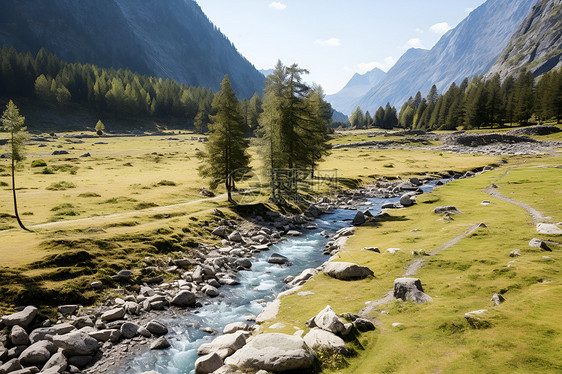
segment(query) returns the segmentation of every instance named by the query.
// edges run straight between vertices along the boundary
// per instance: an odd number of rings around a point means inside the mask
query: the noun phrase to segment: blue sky
[[[343,87],[355,72],[363,73],[376,67],[387,71],[407,49],[413,47],[430,49],[448,29],[454,27],[467,16],[469,12],[485,2],[483,0],[271,0],[196,0],[208,17],[233,43],[242,54],[259,69],[271,69],[279,59],[286,65],[295,63],[311,71],[305,80],[321,84],[327,94],[335,93]]]

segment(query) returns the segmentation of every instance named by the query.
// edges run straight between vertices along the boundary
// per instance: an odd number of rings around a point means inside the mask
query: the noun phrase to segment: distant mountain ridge
[[[353,76],[342,90],[335,94],[327,95],[326,99],[330,102],[335,109],[344,113],[351,113],[355,108],[356,101],[367,93],[371,88],[381,82],[385,78],[386,74],[385,72],[378,68],[374,68],[374,69],[364,74],[357,73]]]
[[[146,0],[140,1],[128,0],[83,1],[67,0],[2,0],[2,11],[0,15],[0,44],[13,46],[20,51],[29,51],[35,54],[42,46],[64,61],[96,64],[104,67],[127,68],[140,73],[173,80],[195,86],[203,86],[217,91],[224,76],[228,74],[233,86],[239,97],[251,97],[256,91],[261,93],[264,86],[264,78],[251,63],[238,53],[233,45],[209,20],[194,0]]]
[[[348,107],[360,106],[364,110],[375,111],[379,106],[383,106],[388,102],[395,106],[399,106],[411,96],[419,91],[425,96],[434,83],[440,92],[446,91],[452,82],[460,83],[464,78],[486,73],[496,60],[514,33],[528,14],[537,0],[488,0],[472,12],[453,29],[448,31],[431,50],[417,49],[409,49],[387,73],[384,79],[373,87],[364,95]]]
[[[505,49],[486,75],[487,79],[498,73],[502,80],[523,68],[528,68],[535,77],[554,69],[562,68],[562,0],[540,0],[512,37]]]

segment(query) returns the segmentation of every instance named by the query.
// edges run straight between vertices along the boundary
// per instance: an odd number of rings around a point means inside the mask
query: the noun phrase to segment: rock
[[[90,355],[96,352],[99,348],[99,344],[97,340],[84,333],[80,332],[74,332],[64,335],[57,335],[53,337],[53,341],[55,345],[64,350],[65,356]]]
[[[286,235],[289,236],[301,236],[302,234],[302,232],[295,230],[291,230],[287,231]]]
[[[215,372],[218,369],[224,365],[223,360],[220,356],[215,353],[211,353],[198,358],[195,363],[195,374],[206,374]]]
[[[243,241],[242,237],[239,231],[235,230],[237,231],[233,231],[229,236],[228,234],[228,240],[233,242],[240,243]]]
[[[250,269],[252,266],[252,262],[248,259],[246,258],[236,259],[236,266],[241,267],[245,269]]]
[[[225,326],[223,330],[223,334],[229,334],[234,333],[237,331],[246,331],[249,329],[249,325],[247,323],[241,322],[235,322],[229,324]]]
[[[121,319],[125,316],[125,312],[124,308],[120,307],[119,308],[115,308],[108,311],[102,314],[101,319],[101,320],[105,322],[109,322]]]
[[[290,335],[275,333],[258,335],[245,346],[226,359],[225,364],[230,365],[234,365],[239,368],[248,369],[273,371],[274,372],[308,369],[312,366],[316,358],[315,352],[306,344],[302,338]]]
[[[413,205],[415,200],[411,197],[413,196],[408,193],[401,196],[399,201],[402,206],[407,207],[411,206]]]
[[[539,239],[535,238],[532,238],[529,243],[529,247],[535,248],[539,248],[547,251],[551,251],[551,250],[545,242]]]
[[[393,296],[397,299],[401,299],[404,301],[412,301],[418,304],[433,301],[431,297],[424,293],[421,282],[418,278],[397,278],[394,282],[394,287]]]
[[[11,373],[22,369],[22,367],[18,359],[17,358],[13,358],[2,365],[0,367],[0,374]]]
[[[64,368],[56,365],[46,369],[42,369],[41,372],[43,374],[62,374],[60,373],[64,372]]]
[[[229,234],[229,230],[227,226],[220,226],[218,227],[212,231],[212,234],[216,235],[222,238],[227,239]]]
[[[100,342],[108,342],[106,341],[117,342],[121,337],[121,331],[117,329],[102,329],[104,330],[93,331],[95,332],[90,332],[88,335],[93,338]]]
[[[121,281],[119,280],[125,281],[129,281],[132,275],[133,275],[132,271],[128,270],[120,270],[116,275],[112,276],[112,279],[116,281]]]
[[[491,326],[490,322],[484,319],[484,314],[488,311],[485,309],[480,309],[482,310],[478,310],[470,312],[465,313],[465,318],[470,326],[475,329],[482,329],[487,328]]]
[[[95,325],[94,321],[88,316],[85,316],[77,318],[72,322],[72,324],[75,328],[80,329],[87,326],[90,327],[94,327]]]
[[[353,226],[359,226],[365,223],[366,219],[364,213],[358,210],[352,221]]]
[[[317,270],[313,268],[303,270],[300,274],[289,281],[289,286],[293,287],[298,286],[303,284],[309,279],[317,274],[318,274],[318,270]]]
[[[194,307],[196,304],[196,298],[195,294],[189,291],[185,290],[181,291],[172,299],[171,304],[175,306],[182,307]]]
[[[328,305],[314,317],[313,321],[315,326],[327,331],[331,332],[335,334],[341,333],[345,329],[343,321],[339,318],[333,309]]]
[[[325,264],[323,271],[326,274],[334,278],[344,280],[350,280],[361,279],[365,278],[369,276],[373,276],[374,274],[369,268],[352,263],[346,262],[329,262]]]
[[[374,324],[370,321],[366,319],[362,318],[357,318],[353,321],[357,329],[358,330],[362,332],[370,331],[375,330],[375,328]]]
[[[347,349],[344,340],[338,336],[332,333],[316,327],[310,330],[303,338],[304,342],[310,347],[316,350],[325,350],[334,351],[340,353],[344,353]]]
[[[43,372],[44,372],[48,369],[55,368],[57,368],[56,372],[58,373],[62,373],[67,367],[68,363],[66,358],[63,354],[63,353],[59,351],[52,355],[45,365],[43,366],[42,371]]]
[[[310,217],[316,218],[321,217],[319,216],[323,213],[320,210],[316,205],[312,204],[307,210],[304,214]]]
[[[439,206],[434,209],[434,213],[438,214],[442,214],[446,213],[451,214],[462,214],[462,212],[454,206]]]
[[[282,265],[288,263],[289,261],[290,260],[286,257],[277,253],[273,253],[268,259],[268,263],[274,264],[278,264]]]
[[[153,350],[157,350],[166,349],[170,347],[171,346],[169,342],[162,336],[157,339],[150,345],[150,349]]]
[[[158,336],[167,334],[168,332],[168,328],[162,323],[156,320],[151,320],[151,321],[147,323],[146,328],[149,332],[153,334]]]
[[[26,328],[33,320],[36,317],[38,310],[35,306],[27,306],[21,311],[7,316],[3,316],[0,320],[5,326],[10,327],[17,325],[21,327]]]
[[[380,253],[380,249],[377,247],[365,247],[363,249],[368,251],[377,252],[375,253]]]
[[[394,254],[402,250],[399,248],[389,248],[385,251],[391,254]]]
[[[214,197],[215,195],[215,193],[211,191],[206,188],[202,187],[204,188],[200,188],[199,193],[201,195],[207,197]]]
[[[10,335],[10,339],[13,345],[29,345],[30,343],[29,337],[26,331],[22,327],[18,325],[14,325],[11,330]]]
[[[0,344],[0,362],[5,362],[7,358],[8,354],[8,350],[1,345],[3,344]]]
[[[131,339],[137,335],[138,334],[138,330],[140,326],[134,323],[130,322],[125,322],[121,327],[120,329],[122,337],[127,339]]]
[[[77,305],[62,305],[58,307],[58,312],[66,316],[67,315],[71,315],[75,313],[78,309],[79,306]]]
[[[225,217],[224,213],[220,210],[216,208],[215,208],[213,212],[213,214],[221,218],[224,218]]]
[[[89,355],[76,355],[78,356],[73,356],[68,358],[68,363],[79,368],[83,368],[85,367],[92,361],[93,357]]]
[[[404,325],[402,323],[396,322],[394,324],[393,322],[391,326],[395,328],[402,329],[404,328]]]
[[[487,200],[483,200],[480,204],[485,206],[486,205],[492,204],[491,203],[491,201]]]
[[[217,297],[219,294],[219,292],[217,288],[208,284],[204,286],[201,291],[208,296],[213,297]]]
[[[555,224],[543,223],[537,223],[536,228],[537,232],[541,234],[554,235],[562,235],[562,229]]]
[[[198,348],[197,355],[205,355],[213,353],[216,353],[223,359],[229,356],[241,348],[246,344],[246,340],[241,330],[231,334],[229,334],[220,336],[214,339],[212,342],[203,344]]]
[[[496,306],[499,305],[505,301],[505,298],[501,295],[496,293],[496,294],[493,295],[490,301],[496,305]]]
[[[20,356],[23,351],[27,348],[27,346],[21,345],[19,346],[15,346],[8,349],[7,358],[8,359],[16,358]]]
[[[47,362],[51,356],[51,354],[55,353],[57,349],[53,343],[48,341],[40,341],[33,344],[27,348],[20,354],[19,359],[20,363],[24,366],[29,366],[34,365],[43,364]]]
[[[514,250],[510,252],[510,257],[516,257],[521,256],[521,254],[518,250]]]
[[[91,283],[90,282],[90,287],[96,289],[102,288],[103,287],[103,283],[100,281],[95,281]]]

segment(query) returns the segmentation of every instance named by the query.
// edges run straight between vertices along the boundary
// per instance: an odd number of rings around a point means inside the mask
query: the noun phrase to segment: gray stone
[[[543,240],[535,238],[532,238],[529,243],[529,247],[535,248],[539,248],[547,251],[551,251],[551,250],[548,246]]]
[[[346,262],[327,262],[324,267],[323,272],[331,277],[343,280],[349,280],[362,279],[375,274],[369,269],[369,268],[352,263]]]
[[[61,373],[67,368],[67,360],[61,351],[54,353],[43,367],[42,372],[43,372],[48,369],[54,368],[58,368],[56,372]]]
[[[224,365],[223,360],[220,356],[215,353],[211,353],[198,358],[195,363],[195,374],[207,374],[215,372],[218,369]]]
[[[358,330],[362,332],[370,331],[375,330],[375,328],[374,324],[370,321],[366,319],[362,318],[356,318],[353,323],[354,323],[357,329]]]
[[[465,318],[470,326],[475,329],[482,329],[487,328],[491,326],[490,322],[486,320],[484,314],[488,311],[485,309],[480,309],[482,310],[478,310],[465,313]]]
[[[233,242],[240,243],[243,241],[242,237],[239,231],[233,231],[232,233],[228,235],[228,240]]]
[[[363,249],[368,251],[377,252],[375,253],[380,253],[380,249],[377,247],[365,247]]]
[[[223,330],[223,334],[229,334],[234,333],[237,331],[246,331],[249,329],[249,325],[247,323],[243,322],[234,322],[225,326]]]
[[[462,212],[454,206],[439,206],[434,209],[434,213],[438,214],[442,214],[446,213],[451,214],[462,214]]]
[[[158,336],[167,334],[168,332],[168,328],[162,323],[156,320],[151,320],[151,321],[147,323],[146,328],[149,332],[153,334]]]
[[[320,312],[315,316],[313,321],[315,326],[327,331],[337,334],[342,333],[345,329],[343,321],[339,318],[333,309],[328,305]]]
[[[10,359],[19,357],[21,354],[28,346],[22,345],[18,346],[15,346],[8,349],[7,359]]]
[[[11,330],[10,335],[10,339],[13,345],[29,345],[30,343],[29,337],[25,329],[18,325],[14,325]]]
[[[72,356],[68,358],[68,363],[79,368],[83,368],[87,366],[92,360],[94,356],[86,355],[79,355],[75,356]]]
[[[344,340],[338,336],[332,333],[316,327],[310,330],[303,338],[304,342],[310,347],[316,350],[325,350],[334,351],[339,353],[343,353],[347,351],[347,349]]]
[[[197,355],[205,355],[213,353],[216,353],[223,359],[229,356],[241,348],[246,344],[246,339],[241,331],[237,331],[237,332],[220,336],[214,339],[212,342],[203,344],[198,348]]]
[[[105,322],[109,322],[122,319],[125,315],[125,311],[123,307],[120,307],[109,310],[102,314],[101,319],[101,320]]]
[[[227,226],[220,226],[218,227],[212,231],[212,234],[216,235],[222,238],[227,239],[229,234],[229,230]]]
[[[65,368],[56,365],[45,369],[45,368],[41,370],[41,373],[44,374],[60,374],[64,372]]]
[[[152,337],[152,335],[149,330],[144,327],[140,326],[138,330],[138,334],[143,337],[148,338]]]
[[[313,268],[303,270],[298,276],[292,278],[288,283],[292,287],[298,286],[303,284],[309,279],[317,274],[318,274],[318,270],[317,270]]]
[[[65,356],[69,356],[90,355],[96,352],[99,348],[99,344],[97,340],[84,333],[80,332],[74,332],[64,335],[57,335],[53,337],[53,341],[55,345],[64,350]]]
[[[252,262],[248,259],[246,258],[236,259],[236,265],[245,269],[250,269],[252,266]]]
[[[281,264],[279,265],[285,264],[289,262],[289,259],[286,257],[277,253],[273,253],[268,259],[268,263],[275,264]]]
[[[510,257],[516,257],[521,256],[521,254],[518,250],[514,250],[510,252]]]
[[[401,299],[404,301],[412,301],[418,304],[433,301],[431,297],[424,293],[421,282],[418,278],[398,278],[394,280],[394,285],[393,296],[397,299]]]
[[[166,349],[170,347],[171,346],[169,342],[162,336],[157,339],[150,345],[150,349],[153,350],[157,350]]]
[[[206,285],[202,288],[202,292],[208,296],[213,297],[215,297],[219,295],[219,292],[217,288],[210,285]]]
[[[499,305],[505,301],[505,298],[501,295],[496,293],[496,294],[493,295],[490,301],[496,305],[496,306]]]
[[[76,318],[72,323],[72,325],[76,327],[78,329],[80,329],[84,327],[93,327],[96,325],[95,324],[91,317],[87,316],[83,316],[83,317]]]
[[[353,226],[359,226],[365,223],[366,219],[364,213],[358,210],[352,221]]]
[[[302,232],[295,230],[288,230],[286,234],[288,236],[301,236],[302,234]]]
[[[194,307],[196,304],[196,295],[191,292],[186,290],[182,290],[184,291],[181,291],[172,299],[171,304],[175,306],[182,307]]]
[[[54,352],[57,350],[53,343],[48,341],[40,341],[33,344],[24,350],[19,357],[19,360],[22,365],[27,366],[42,364],[46,363]]]
[[[302,338],[295,336],[277,333],[258,335],[247,344],[225,360],[225,364],[230,365],[234,365],[238,368],[260,370],[264,370],[276,372],[294,370],[302,370],[310,368],[313,364],[316,358],[315,352],[306,344]]]
[[[89,336],[95,339],[100,342],[108,342],[106,341],[117,342],[121,337],[121,331],[117,329],[102,329],[104,330],[100,330],[88,333]]]
[[[399,201],[402,206],[407,207],[411,206],[413,205],[415,200],[414,200],[412,195],[409,193],[408,193],[401,196]]]
[[[37,314],[38,310],[35,306],[27,306],[21,311],[7,316],[3,316],[0,320],[5,326],[10,327],[17,325],[26,328],[33,320]]]
[[[58,307],[58,312],[64,315],[71,315],[75,313],[78,309],[79,306],[77,305],[62,305]]]
[[[137,335],[139,327],[140,326],[136,324],[131,322],[125,322],[121,327],[120,329],[122,337],[127,339],[131,339]]]
[[[537,232],[541,234],[552,235],[562,235],[562,229],[555,224],[545,223],[537,223],[536,228]]]
[[[22,369],[22,367],[18,359],[17,358],[13,358],[2,365],[0,367],[0,374],[2,374],[11,373]]]

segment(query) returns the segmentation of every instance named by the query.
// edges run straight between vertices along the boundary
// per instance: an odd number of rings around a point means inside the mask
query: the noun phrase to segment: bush
[[[86,192],[88,193],[82,193],[77,196],[80,197],[85,198],[92,197],[100,197],[102,196],[96,193],[90,192]]]
[[[161,180],[161,181],[157,183],[157,185],[162,186],[176,186],[176,183],[172,181],[166,180]]]
[[[5,187],[9,186],[8,183],[1,181],[0,182],[0,186]]]
[[[64,190],[72,188],[77,188],[75,187],[77,186],[72,183],[64,181],[59,182],[55,183],[54,183],[45,188],[48,190],[55,191]]]
[[[55,173],[51,168],[47,167],[45,167],[42,171],[41,173],[44,174],[53,174]]]
[[[33,168],[36,167],[46,167],[47,165],[47,164],[44,160],[38,159],[40,160],[33,160],[31,164],[32,169]]]

